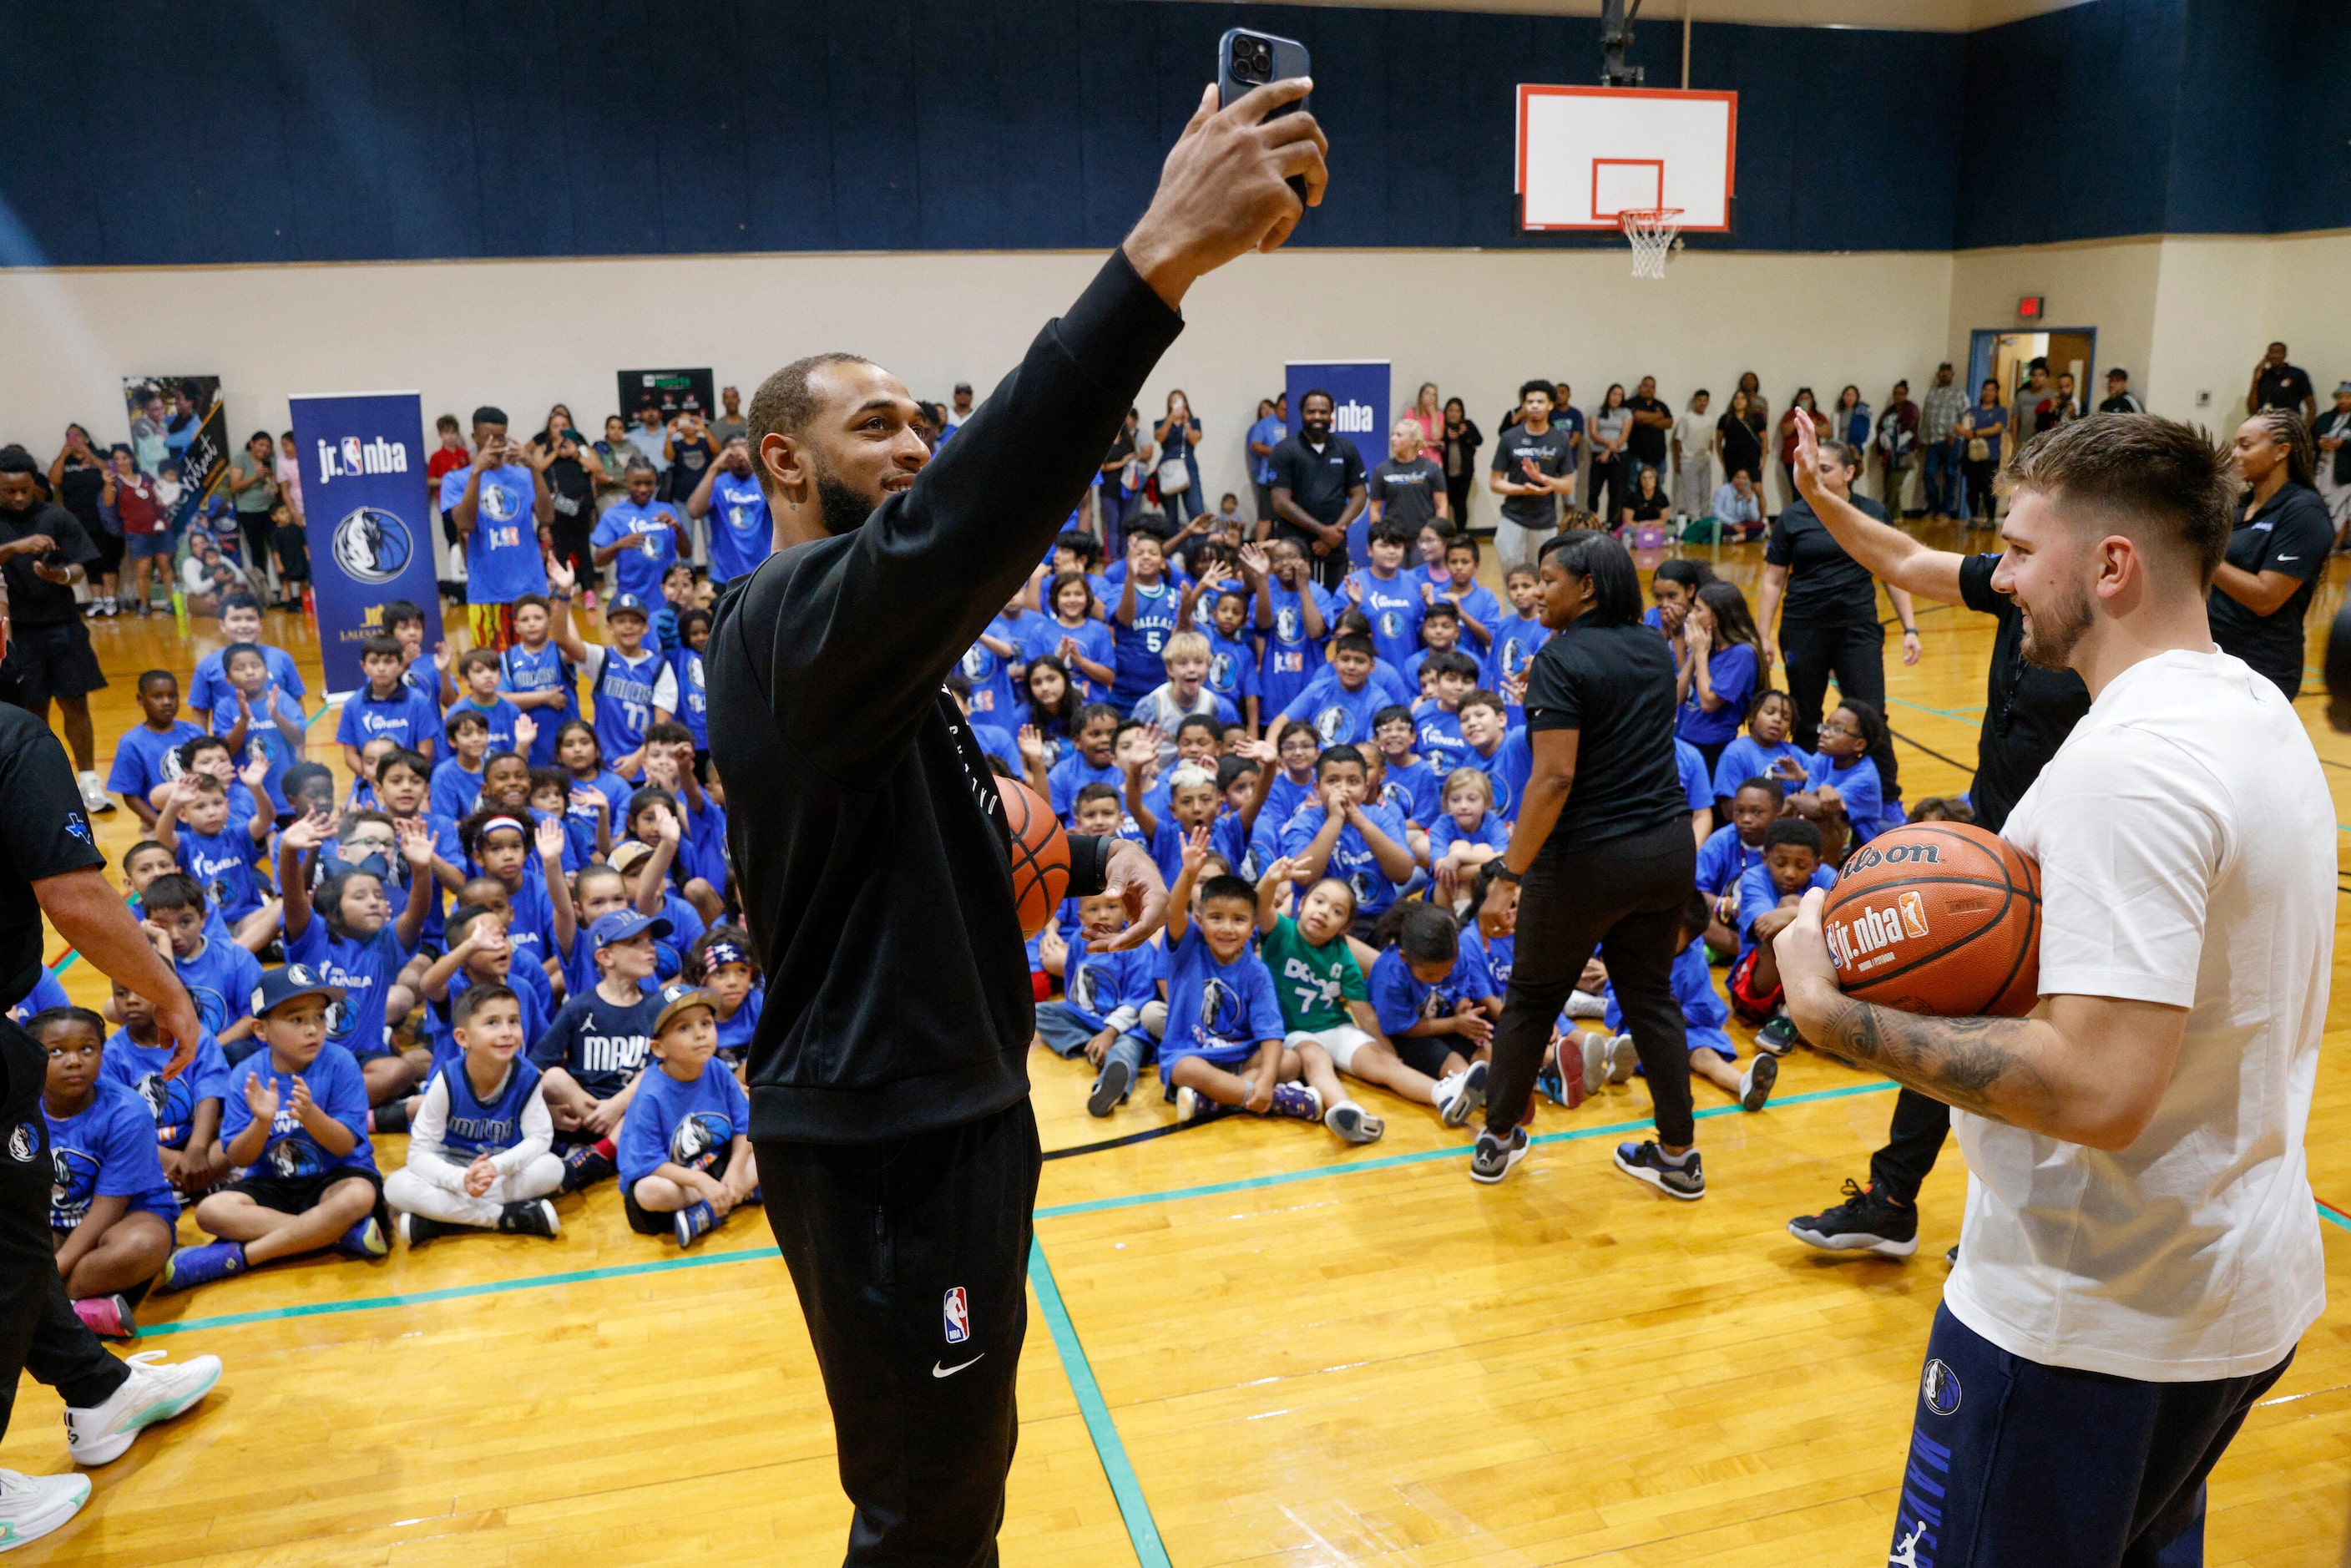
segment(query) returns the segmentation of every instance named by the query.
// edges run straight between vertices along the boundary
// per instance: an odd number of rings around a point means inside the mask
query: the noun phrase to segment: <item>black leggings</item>
[[[1825,625],[1782,615],[1780,637],[1788,690],[1796,710],[1791,738],[1806,753],[1815,750],[1827,683],[1834,673],[1841,696],[1865,701],[1886,719],[1885,628],[1875,622]],[[1884,800],[1890,802],[1901,798],[1889,728],[1881,721],[1880,734],[1867,753],[1878,767]]]
[[[1915,1206],[1919,1189],[1937,1161],[1950,1129],[1950,1109],[1947,1104],[1906,1087],[1900,1089],[1891,1120],[1887,1143],[1871,1157],[1872,1184],[1902,1204]]]
[[[1603,958],[1649,1084],[1659,1140],[1677,1148],[1695,1142],[1686,1024],[1670,981],[1682,909],[1694,887],[1696,848],[1687,816],[1679,814],[1660,827],[1557,852],[1548,847],[1526,875],[1518,916],[1515,967],[1492,1048],[1486,1125],[1502,1137],[1525,1116],[1543,1052],[1562,1009],[1595,948]]]
[[[1980,461],[1970,459],[1963,462],[1970,516],[1980,518],[1988,524],[1993,520],[1996,505],[1994,480],[1999,465],[1997,460],[1989,459]]]

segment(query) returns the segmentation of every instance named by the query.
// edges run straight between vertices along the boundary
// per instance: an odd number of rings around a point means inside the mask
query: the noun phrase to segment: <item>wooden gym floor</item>
[[[1710,1196],[1673,1205],[1610,1169],[1610,1144],[1645,1127],[1646,1094],[1618,1086],[1573,1113],[1541,1105],[1536,1153],[1500,1187],[1467,1180],[1471,1135],[1364,1087],[1389,1126],[1382,1144],[1346,1149],[1316,1127],[1232,1122],[1050,1161],[1041,1185],[1019,1450],[1001,1541],[1008,1564],[1639,1564],[1878,1563],[1886,1559],[1921,1352],[1960,1220],[1964,1175],[1954,1145],[1924,1191],[1920,1251],[1907,1262],[1837,1260],[1795,1244],[1784,1221],[1831,1203],[1885,1134],[1891,1086],[1803,1051],[1787,1061],[1773,1104],[1750,1117],[1698,1086]],[[757,1215],[736,1218],[691,1253],[628,1233],[612,1188],[564,1201],[559,1240],[465,1237],[370,1264],[338,1260],[284,1265],[146,1307],[139,1349],[222,1355],[227,1374],[206,1403],[101,1471],[81,1520],[18,1559],[25,1563],[450,1565],[838,1562],[848,1525],[820,1388],[789,1280]],[[2351,1511],[2351,1077],[2333,1054],[2348,1037],[2339,943],[2335,1001],[2309,1139],[2335,1301],[2215,1476],[2208,1563],[2283,1567],[2339,1560]],[[1991,622],[1963,610],[1922,607],[1926,657],[1888,675],[1907,796],[1962,790],[1971,771]],[[134,718],[131,677],[155,664],[184,672],[217,637],[160,619],[94,629],[113,686],[96,703],[102,751]],[[1047,1148],[1062,1151],[1166,1126],[1172,1113],[1144,1092],[1106,1124],[1083,1114],[1087,1070],[1039,1052],[1031,1065]],[[52,1472],[67,1465],[57,1397],[26,1379],[0,1466]],[[2351,742],[2325,730],[2315,677],[2300,704],[2351,824]],[[2346,576],[2338,561],[2314,611],[2314,659]],[[272,634],[318,671],[308,628],[275,615]],[[1722,551],[1724,570],[1752,591],[1761,558],[1753,546]],[[102,1001],[101,978],[78,962],[64,977],[78,1001]],[[136,825],[118,810],[100,841],[119,853]],[[333,761],[331,716],[315,725],[313,755]],[[405,1140],[377,1140],[388,1169]]]

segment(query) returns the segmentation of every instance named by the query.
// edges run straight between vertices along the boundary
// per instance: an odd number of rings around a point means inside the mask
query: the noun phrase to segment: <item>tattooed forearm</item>
[[[1896,1081],[1950,1105],[1994,1119],[2030,1126],[2054,1103],[2051,1087],[2032,1058],[2032,1032],[2047,1027],[2030,1019],[1980,1017],[1940,1019],[1880,1009],[1865,1002],[1844,998],[1827,1017],[1819,1043],[1823,1049],[1876,1067]]]

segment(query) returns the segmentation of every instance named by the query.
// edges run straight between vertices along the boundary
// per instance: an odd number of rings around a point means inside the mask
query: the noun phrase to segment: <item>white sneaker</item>
[[[87,1476],[78,1474],[37,1477],[0,1469],[0,1552],[8,1552],[57,1530],[70,1521],[90,1496],[91,1483]]]
[[[98,1407],[78,1409],[69,1406],[64,1411],[70,1455],[77,1463],[87,1466],[103,1465],[125,1453],[141,1428],[175,1417],[195,1404],[219,1381],[223,1364],[215,1355],[204,1355],[170,1366],[159,1364],[164,1353],[158,1349],[125,1358],[130,1375],[110,1398]]]
[[[1571,1017],[1581,1019],[1604,1017],[1606,1009],[1605,998],[1595,994],[1577,990],[1573,992],[1563,1010]]]
[[[1619,1033],[1609,1040],[1610,1069],[1609,1082],[1630,1082],[1638,1062],[1638,1053],[1632,1036],[1628,1033]]]
[[[113,811],[116,808],[99,775],[94,770],[83,770],[77,775],[77,783],[84,808],[91,816]]]
[[[1583,1092],[1587,1097],[1595,1095],[1610,1082],[1612,1075],[1612,1048],[1611,1038],[1589,1031],[1580,1031]]]

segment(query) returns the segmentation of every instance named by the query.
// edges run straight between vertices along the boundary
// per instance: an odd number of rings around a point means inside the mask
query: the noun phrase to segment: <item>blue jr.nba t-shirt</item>
[[[179,1149],[187,1146],[196,1107],[205,1099],[225,1100],[231,1066],[209,1030],[201,1030],[193,1061],[174,1079],[162,1076],[173,1051],[162,1043],[147,1047],[132,1040],[126,1029],[119,1029],[105,1041],[100,1068],[100,1078],[130,1089],[152,1113],[155,1138],[161,1145]]]
[[[1187,1054],[1228,1063],[1247,1058],[1264,1041],[1282,1040],[1287,1033],[1270,973],[1251,946],[1245,945],[1230,963],[1220,963],[1208,946],[1202,925],[1193,920],[1180,941],[1164,956],[1162,968],[1167,986],[1168,1010],[1160,1053],[1162,1083],[1167,1082],[1176,1061]]]
[[[656,500],[641,506],[626,497],[608,509],[594,526],[590,543],[597,547],[624,545],[613,560],[616,593],[639,597],[649,608],[661,601],[660,584],[670,565],[678,560],[676,514],[668,503]]]
[[[765,497],[756,476],[737,476],[722,468],[713,479],[709,497],[709,541],[710,576],[714,584],[723,584],[755,570],[772,550],[772,524]]]
[[[340,1156],[331,1155],[310,1135],[292,1109],[292,1074],[275,1070],[272,1051],[264,1046],[234,1069],[225,1099],[220,1139],[225,1147],[256,1119],[246,1096],[246,1082],[256,1077],[267,1078],[277,1090],[278,1105],[262,1154],[246,1169],[251,1175],[287,1179],[314,1177],[342,1170],[376,1170],[368,1134],[369,1106],[364,1079],[358,1061],[347,1051],[323,1047],[300,1075],[315,1105],[354,1134],[352,1149]]]
[[[1421,597],[1419,581],[1407,572],[1384,580],[1368,569],[1351,574],[1351,580],[1362,584],[1360,605],[1371,625],[1371,634],[1379,658],[1401,669],[1418,646],[1420,624],[1426,607]],[[1342,594],[1342,609],[1348,596]]]
[[[152,1212],[170,1226],[177,1224],[180,1205],[162,1171],[153,1123],[145,1103],[125,1086],[100,1077],[91,1104],[69,1118],[45,1114],[52,1169],[50,1223],[53,1231],[70,1231],[81,1224],[97,1197],[123,1197],[130,1210]]]
[[[467,597],[468,604],[507,604],[526,594],[544,594],[548,588],[535,514],[537,486],[534,473],[528,465],[511,464],[481,472],[476,496],[476,524],[466,540]],[[464,496],[472,469],[460,466],[443,477],[440,495],[443,512],[453,512]]]

